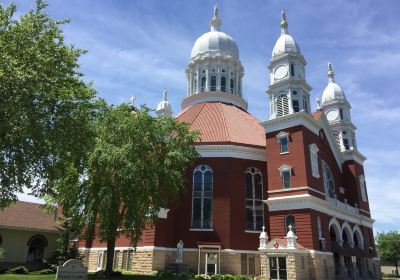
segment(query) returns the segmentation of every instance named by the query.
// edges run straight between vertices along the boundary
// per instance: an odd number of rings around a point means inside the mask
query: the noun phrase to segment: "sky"
[[[179,113],[181,100],[186,96],[187,83],[185,69],[189,61],[191,49],[196,39],[209,30],[209,23],[215,3],[219,5],[219,14],[223,24],[221,30],[233,37],[239,48],[240,58],[245,70],[243,82],[243,93],[249,104],[249,112],[262,121],[267,120],[269,115],[266,90],[269,84],[268,65],[273,47],[280,34],[280,11],[286,10],[289,33],[295,38],[308,64],[306,68],[306,80],[313,88],[311,92],[312,108],[316,109],[315,98],[320,97],[327,83],[327,63],[331,62],[335,72],[335,79],[345,93],[352,107],[351,113],[353,122],[357,127],[356,137],[359,151],[368,158],[364,166],[372,216],[376,221],[374,231],[400,230],[400,149],[400,99],[398,66],[400,62],[400,20],[398,16],[400,1],[396,0],[375,1],[321,0],[300,1],[296,0],[217,0],[137,0],[133,1],[121,0],[49,0],[48,14],[58,19],[68,18],[72,21],[64,27],[66,42],[89,51],[80,60],[81,69],[87,81],[91,81],[101,97],[113,104],[128,102],[131,95],[137,96],[135,104],[146,104],[154,109],[162,97],[163,88],[167,88],[174,113]],[[16,0],[19,16],[35,5],[35,0]],[[20,199],[33,200],[30,196],[20,195]],[[11,1],[0,0],[2,4],[8,5]]]

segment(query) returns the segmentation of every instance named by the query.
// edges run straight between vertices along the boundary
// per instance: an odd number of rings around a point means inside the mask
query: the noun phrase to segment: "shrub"
[[[206,280],[207,279],[205,275],[196,275],[194,279],[197,280]]]
[[[173,271],[166,269],[167,270],[159,271],[157,274],[157,278],[160,280],[174,280],[175,276],[175,273]]]
[[[42,275],[53,274],[56,272],[52,269],[41,269],[43,270],[34,271],[29,273],[29,274],[36,275]]]
[[[243,275],[235,275],[234,278],[235,276],[235,280],[252,280],[252,277],[247,276]]]
[[[11,274],[28,274],[29,272],[27,268],[23,266],[18,266],[20,267],[17,267],[7,270],[6,273]]]
[[[216,275],[211,275],[211,280],[223,280],[223,278],[224,276],[220,274],[214,274]]]
[[[175,280],[189,280],[194,279],[193,275],[189,273],[178,273],[177,275],[176,273]]]
[[[236,280],[235,277],[235,276],[228,274],[227,274],[223,276],[223,280]]]

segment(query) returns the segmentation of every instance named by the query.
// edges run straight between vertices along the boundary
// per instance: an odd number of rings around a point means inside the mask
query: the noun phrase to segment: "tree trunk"
[[[112,238],[107,239],[107,250],[106,267],[105,272],[106,276],[112,276],[113,272],[113,265],[114,257],[115,243],[116,239],[115,236]]]

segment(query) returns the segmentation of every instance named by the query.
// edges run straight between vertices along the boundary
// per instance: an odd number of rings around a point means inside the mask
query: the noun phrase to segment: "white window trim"
[[[256,210],[255,203],[256,205],[255,192],[255,174],[259,174],[261,178],[262,187],[261,192],[261,201],[263,217],[262,218],[264,222],[264,206],[262,202],[264,198],[263,194],[264,192],[263,176],[260,170],[254,167],[250,167],[246,170],[245,174],[251,174],[252,176],[252,194],[253,214],[253,230],[246,229],[245,231],[248,232],[252,232],[254,231],[259,232],[259,230],[254,229],[256,225]],[[245,199],[245,204],[247,207],[247,196]],[[254,172],[250,171],[254,168]],[[247,222],[247,215],[246,217],[246,224]],[[245,187],[247,188],[247,184]]]
[[[292,179],[291,181],[292,173],[292,167],[287,165],[281,165],[283,166],[279,167],[280,177],[283,177],[283,171],[289,171],[290,173],[290,184],[289,188],[285,188],[284,185],[283,179],[282,182],[282,188],[285,189],[290,189],[292,186]]]
[[[310,155],[310,159],[312,174],[312,176],[316,178],[320,178],[319,165],[318,156],[318,152],[319,150],[316,144],[314,143],[313,143],[309,145]],[[315,161],[314,159],[315,157]]]
[[[360,175],[359,177],[359,181],[360,189],[362,200],[363,202],[367,202],[368,201],[366,189],[365,179],[364,175]]]
[[[194,170],[193,169],[192,180],[192,202],[191,209],[191,227],[193,224],[193,211],[194,199],[193,195],[194,181],[194,175],[196,171],[200,171],[202,174],[202,194],[204,191],[204,173],[207,171],[211,171],[212,175],[212,181],[211,200],[211,217],[210,228],[203,228],[204,218],[204,209],[203,211],[204,203],[204,195],[201,196],[202,200],[201,201],[201,228],[192,228],[189,230],[212,231],[213,231],[213,202],[214,182],[214,174],[213,170],[210,166],[203,164],[196,166]],[[202,166],[205,166],[206,168],[203,172],[201,169]]]
[[[277,140],[279,144],[280,155],[281,154],[288,154],[289,152],[289,133],[282,131],[280,133],[276,135]],[[287,142],[287,151],[283,152],[281,152],[281,140],[282,138],[286,138]]]

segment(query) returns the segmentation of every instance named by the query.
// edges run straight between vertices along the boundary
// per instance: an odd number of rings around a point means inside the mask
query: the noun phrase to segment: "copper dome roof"
[[[219,102],[205,102],[207,103],[196,104],[188,108],[180,113],[176,118],[180,121],[188,122],[190,125],[190,129],[200,131],[200,138],[197,142],[197,144],[225,144],[238,145],[265,148],[266,144],[265,136],[265,132],[263,128],[260,124],[260,121],[245,111],[235,106]]]

